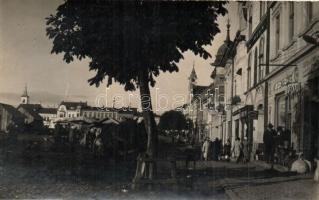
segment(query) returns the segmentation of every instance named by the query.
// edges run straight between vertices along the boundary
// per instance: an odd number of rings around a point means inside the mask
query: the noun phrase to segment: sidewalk
[[[312,174],[302,175],[298,175],[286,176],[284,172],[283,176],[273,176],[262,178],[253,176],[248,178],[241,179],[235,178],[225,178],[223,181],[224,188],[226,193],[230,199],[234,199],[238,200],[241,199],[246,200],[259,199],[292,200],[305,200],[303,199],[311,200],[315,200],[319,199],[319,184],[315,183],[312,178],[313,178]],[[273,173],[279,173],[278,171]]]

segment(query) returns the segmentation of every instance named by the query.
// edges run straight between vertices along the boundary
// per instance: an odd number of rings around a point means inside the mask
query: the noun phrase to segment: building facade
[[[0,132],[5,132],[5,133],[9,132],[11,127],[19,128],[23,129],[24,124],[25,116],[18,111],[17,109],[10,105],[6,104],[0,103]]]
[[[238,2],[237,17],[234,21],[240,25],[233,40],[229,35],[230,23],[227,24],[227,34],[224,43],[219,47],[213,64],[214,68],[212,75],[212,84],[201,88],[197,87],[196,82],[197,77],[194,69],[190,77],[189,94],[193,95],[188,104],[183,106],[185,115],[194,123],[195,131],[210,138],[219,137],[225,143],[228,139],[233,143],[236,138],[248,140],[251,159],[255,158],[257,150],[263,152],[263,137],[265,129],[270,123],[277,129],[281,129],[289,135],[289,146],[292,151],[303,153],[304,157],[310,160],[319,155],[319,117],[317,113],[319,109],[319,94],[318,90],[319,76],[319,2],[280,2],[268,1],[254,2]],[[213,90],[210,94],[207,90]],[[201,97],[196,99],[195,95]],[[223,102],[222,106],[218,105]]]
[[[318,44],[309,42],[306,38],[311,38],[318,41],[319,21],[319,3],[315,2],[239,2],[238,10],[239,29],[235,37],[226,48],[222,46],[216,56],[215,68],[225,68],[225,93],[226,115],[224,123],[227,129],[223,131],[224,138],[230,138],[232,142],[237,136],[241,139],[247,137],[250,145],[251,159],[258,149],[262,149],[263,141],[263,134],[266,126],[270,123],[274,125],[275,129],[281,128],[290,133],[289,145],[295,152],[302,152],[307,159],[313,159],[318,152],[318,141],[319,123],[317,113],[309,111],[318,110],[318,90],[316,86],[318,79],[318,59],[319,53]]]

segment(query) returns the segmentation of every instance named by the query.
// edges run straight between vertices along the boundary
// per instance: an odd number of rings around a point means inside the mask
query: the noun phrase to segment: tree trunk
[[[147,152],[146,152],[148,156],[151,160],[155,158],[157,155],[157,136],[156,125],[154,117],[154,115],[152,107],[150,91],[149,86],[148,72],[146,71],[140,71],[139,74],[139,85],[140,89],[141,103],[145,128],[146,131],[148,136],[147,141]],[[156,167],[155,162],[149,164],[149,179],[153,179],[155,172]]]

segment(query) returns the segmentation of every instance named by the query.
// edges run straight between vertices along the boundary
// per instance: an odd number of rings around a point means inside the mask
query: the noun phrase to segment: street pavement
[[[116,199],[208,199],[212,200],[217,199],[277,199],[281,200],[290,199],[298,199],[319,200],[319,185],[312,180],[312,174],[304,175],[299,175],[288,172],[280,172],[270,170],[259,164],[253,163],[241,164],[243,163],[207,161],[196,161],[196,169],[185,169],[185,161],[177,161],[177,181],[172,183],[167,182],[170,172],[170,167],[167,163],[158,163],[159,178],[164,181],[149,189],[145,187],[139,190],[131,190],[131,183],[134,174],[136,163],[116,163],[94,160],[88,163],[83,163],[79,161],[72,155],[65,154],[54,157],[36,157],[31,161],[20,156],[13,151],[8,159],[5,154],[0,153],[0,199]],[[173,148],[173,145],[165,145],[165,154],[169,155]]]

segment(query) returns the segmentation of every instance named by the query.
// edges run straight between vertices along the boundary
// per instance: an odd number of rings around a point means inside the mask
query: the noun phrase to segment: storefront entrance
[[[306,159],[312,160],[317,157],[318,159],[319,157],[319,147],[318,149],[319,143],[319,88],[318,86],[319,82],[319,77],[308,82],[309,91],[309,95],[305,96],[304,118],[304,141],[303,143],[304,155]]]

